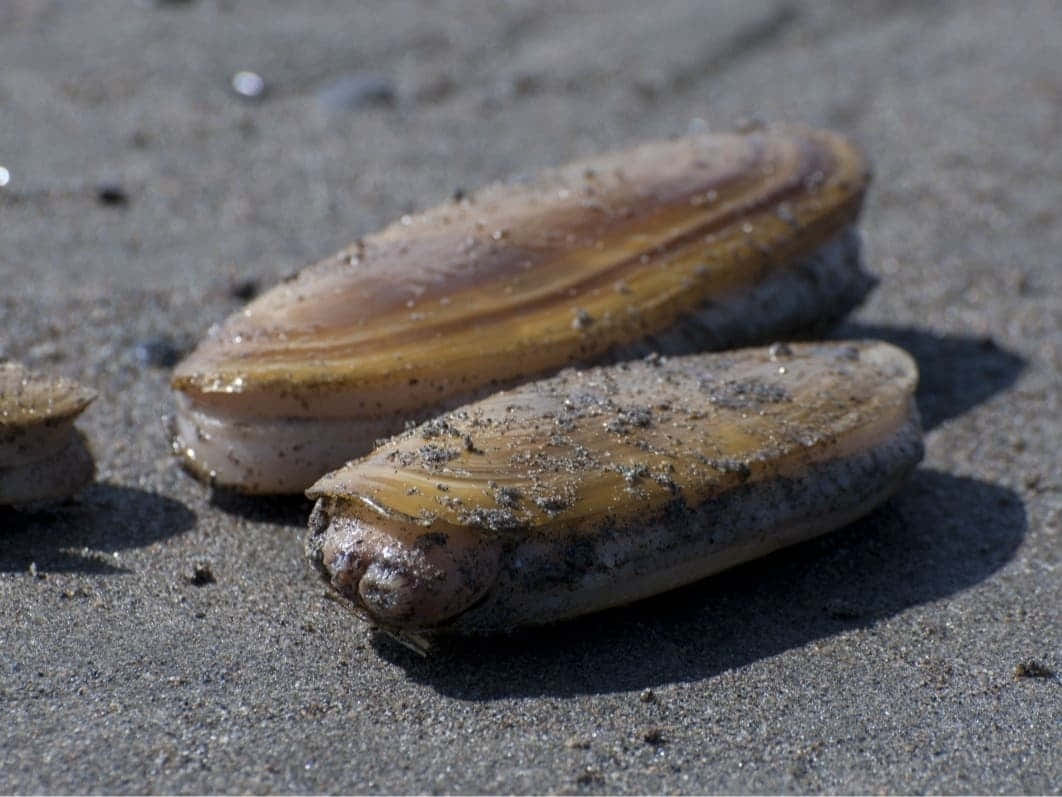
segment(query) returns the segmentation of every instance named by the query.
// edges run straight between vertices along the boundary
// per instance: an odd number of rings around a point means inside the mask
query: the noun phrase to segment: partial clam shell
[[[852,230],[868,180],[867,162],[851,143],[833,132],[785,127],[744,135],[715,135],[651,143],[547,172],[533,182],[492,186],[472,196],[401,220],[274,288],[217,327],[175,371],[173,385],[179,392],[175,449],[192,471],[214,483],[253,492],[299,492],[325,471],[369,450],[375,439],[397,432],[410,419],[421,419],[502,387],[554,372],[570,364],[616,360],[653,350],[677,353],[775,340],[816,322],[841,316],[859,302],[872,283],[860,267],[857,240]]]
[[[442,631],[479,633],[549,622],[630,602],[683,584],[841,526],[870,511],[893,493],[922,457],[921,430],[913,398],[918,370],[908,354],[886,343],[874,341],[793,345],[627,363],[581,371],[571,370],[470,404],[387,441],[366,457],[320,479],[307,494],[316,500],[307,552],[325,578],[369,620],[411,640]]]
[[[74,428],[74,421],[96,396],[95,392],[69,379],[52,377],[30,371],[17,362],[2,362],[0,366],[0,504],[17,504],[67,497],[92,480],[95,472],[93,460],[83,438]]]

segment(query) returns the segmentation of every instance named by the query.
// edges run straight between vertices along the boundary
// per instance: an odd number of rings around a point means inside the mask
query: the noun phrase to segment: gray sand
[[[101,393],[80,424],[98,452],[99,481],[72,502],[30,513],[0,512],[0,792],[402,791],[691,792],[1062,792],[1062,680],[1014,675],[1027,660],[1062,672],[1062,423],[1062,154],[1062,11],[1057,3],[903,3],[487,2],[52,2],[0,2],[0,164],[11,172],[0,199],[0,354],[85,381]],[[877,175],[863,221],[869,264],[883,283],[840,334],[880,337],[907,347],[920,363],[928,456],[909,486],[876,514],[840,532],[652,601],[534,634],[454,646],[425,661],[371,633],[329,597],[301,556],[307,501],[214,496],[173,464],[161,418],[173,409],[165,362],[238,306],[248,280],[264,286],[410,210],[430,206],[456,190],[650,137],[733,127],[748,119],[803,121],[852,133],[872,155]],[[258,101],[236,96],[229,81],[239,69],[261,73],[267,89]]]

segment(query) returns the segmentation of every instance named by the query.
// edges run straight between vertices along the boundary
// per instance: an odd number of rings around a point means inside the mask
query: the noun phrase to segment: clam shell
[[[0,505],[19,505],[44,501],[54,501],[71,496],[93,481],[95,474],[95,463],[91,452],[83,436],[76,430],[71,430],[67,443],[64,447],[46,457],[18,466],[0,468]]]
[[[73,427],[75,419],[96,397],[95,392],[69,379],[53,377],[30,371],[18,362],[2,362],[0,366],[0,504],[15,504],[66,497],[93,480],[94,464],[83,438]]]
[[[370,449],[374,440],[464,401],[578,363],[616,360],[654,349],[675,353],[776,339],[823,318],[837,318],[859,302],[871,283],[859,265],[858,244],[852,230],[868,180],[868,165],[855,147],[841,136],[824,131],[785,127],[744,135],[715,135],[652,143],[552,170],[527,183],[496,185],[467,198],[408,217],[315,265],[258,298],[212,331],[175,372],[172,385],[179,391],[176,449],[193,472],[218,484],[255,492],[299,492],[326,470]]]
[[[874,341],[791,345],[634,362],[560,374],[467,405],[385,442],[366,457],[321,478],[307,494],[317,499],[307,551],[326,579],[373,623],[411,638],[442,631],[491,632],[557,620],[644,598],[843,525],[874,508],[893,492],[922,457],[921,431],[913,398],[918,372],[910,356],[889,344]]]

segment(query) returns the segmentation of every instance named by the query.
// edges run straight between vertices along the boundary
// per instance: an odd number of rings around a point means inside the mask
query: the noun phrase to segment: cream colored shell
[[[69,379],[53,377],[30,371],[20,363],[0,361],[0,504],[16,504],[66,497],[87,484],[94,477],[94,463],[82,437],[73,427],[74,421],[95,397],[95,392]]]

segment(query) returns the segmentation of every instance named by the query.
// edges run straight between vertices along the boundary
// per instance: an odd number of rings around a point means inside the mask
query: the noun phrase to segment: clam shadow
[[[221,488],[213,488],[209,500],[211,506],[223,512],[241,517],[254,522],[261,522],[292,527],[305,527],[313,508],[314,502],[301,495],[249,495]]]
[[[697,681],[853,628],[864,628],[914,606],[937,600],[983,581],[1012,558],[1027,529],[1024,507],[1015,492],[977,480],[920,468],[900,494],[866,518],[839,531],[755,561],[668,594],[578,620],[498,638],[445,640],[424,659],[380,633],[372,641],[379,655],[403,668],[410,678],[458,699],[477,700],[550,695],[567,696],[636,690],[669,683]]]
[[[96,574],[121,574],[128,570],[109,561],[103,553],[142,547],[187,531],[196,522],[196,515],[183,504],[171,498],[129,487],[95,482],[73,498],[62,502],[24,509],[0,508],[0,572],[26,571],[32,564],[38,572],[76,572]]]
[[[907,350],[916,360],[920,374],[916,397],[924,428],[929,430],[985,401],[1014,384],[1027,362],[1023,358],[996,345],[991,338],[947,335],[909,327],[896,327],[847,322],[831,330],[830,338],[874,338],[883,340]]]

